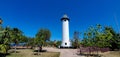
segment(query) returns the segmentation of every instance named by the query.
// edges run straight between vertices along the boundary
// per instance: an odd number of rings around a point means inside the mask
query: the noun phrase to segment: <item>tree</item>
[[[56,43],[56,47],[59,47],[61,45],[62,41],[57,41]]]
[[[110,48],[111,50],[120,49],[120,37],[119,39],[120,35],[120,34],[114,31],[115,30],[111,27],[106,27],[106,29],[109,29],[113,36],[111,40],[109,41],[111,45]]]
[[[16,44],[20,43],[19,42],[20,39],[21,41],[22,31],[17,28],[13,28],[12,30],[11,28],[11,42],[15,43],[15,54],[16,52]]]
[[[0,31],[1,31],[0,34],[0,52],[4,54],[6,54],[8,50],[10,45],[10,40],[9,42],[10,38],[9,29],[8,27],[4,28],[2,28],[2,25]]]
[[[116,42],[117,40],[116,44],[117,42],[117,47],[120,51],[120,33],[118,33],[117,35],[117,39]]]
[[[95,35],[95,28],[92,26],[90,26],[86,32],[84,34],[84,40],[83,38],[82,43],[85,47],[90,46],[91,47],[95,45],[94,39]]]
[[[2,23],[3,21],[0,17],[0,53],[6,54],[9,48],[9,40],[10,36],[8,27],[4,28],[2,27]]]
[[[50,40],[51,33],[50,32],[48,29],[41,29],[37,32],[35,40],[35,44],[38,46],[41,46],[40,49],[41,51],[42,49],[42,47],[45,43],[45,42]],[[39,54],[39,49],[38,52]]]
[[[21,43],[25,43],[28,42],[28,37],[24,35],[21,35],[20,38],[19,42]]]
[[[35,41],[36,43],[35,38],[27,38],[27,40],[26,45],[29,46],[34,47],[35,45]]]
[[[91,26],[91,28],[90,26],[88,30],[85,34],[85,38],[86,37],[88,42],[87,43],[88,45],[86,46],[95,46],[103,48],[101,47],[107,47],[111,46],[110,43],[111,39],[112,41],[113,34],[111,33],[109,28],[107,27],[103,27],[99,24],[98,23],[96,27]]]
[[[72,46],[75,48],[79,48],[80,44],[80,41],[79,34],[80,36],[79,32],[75,31],[74,34],[73,41],[72,42]]]
[[[40,29],[36,35],[36,44],[39,44],[44,45],[44,42],[51,40],[50,39],[51,34],[49,30],[47,29]]]
[[[84,33],[84,39],[82,40],[82,44],[87,47],[94,47],[105,48],[103,47],[107,48],[105,47],[111,47],[111,42],[113,41],[113,37],[114,33],[113,34],[114,30],[113,32],[109,26],[102,27],[100,24],[97,24],[95,27],[91,26],[88,28],[87,32]],[[97,53],[98,55],[98,51],[97,49]]]

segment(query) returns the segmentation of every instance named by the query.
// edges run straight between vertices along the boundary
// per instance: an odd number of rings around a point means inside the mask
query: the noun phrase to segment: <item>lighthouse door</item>
[[[64,44],[67,45],[67,43]]]

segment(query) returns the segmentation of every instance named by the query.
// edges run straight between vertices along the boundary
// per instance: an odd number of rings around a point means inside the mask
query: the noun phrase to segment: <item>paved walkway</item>
[[[42,48],[48,51],[56,52],[60,52],[60,57],[86,57],[84,56],[77,55],[77,49],[60,49],[49,47],[48,48],[46,48],[48,47]]]

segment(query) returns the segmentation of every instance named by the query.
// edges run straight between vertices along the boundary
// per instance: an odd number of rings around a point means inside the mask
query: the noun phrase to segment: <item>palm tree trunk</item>
[[[39,51],[40,49],[39,47],[38,54],[39,56]]]
[[[39,54],[39,46],[38,48],[38,56]]]
[[[16,43],[15,45],[15,54],[16,52]]]

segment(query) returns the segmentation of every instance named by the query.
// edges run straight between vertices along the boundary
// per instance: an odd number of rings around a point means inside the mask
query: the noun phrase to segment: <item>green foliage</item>
[[[112,40],[110,41],[111,47],[109,47],[113,50],[116,49],[120,49],[120,34],[115,32],[114,31],[115,35],[114,33]]]
[[[21,35],[20,38],[19,42],[21,43],[25,43],[23,42],[27,43],[29,39],[29,38],[24,35]]]
[[[90,26],[92,27],[89,27],[88,31],[84,33],[84,39],[82,40],[82,44],[85,46],[91,46],[104,47],[110,47],[111,46],[110,42],[111,42],[112,39],[113,41],[113,33],[112,35],[113,30],[112,32],[110,28],[112,27],[105,26],[107,27],[102,27],[102,26],[98,24],[96,27]]]
[[[11,42],[9,41],[10,39],[10,35],[8,27],[4,28],[3,29],[1,25],[0,34],[0,53],[6,54],[9,48],[9,44]]]
[[[56,47],[60,46],[62,42],[61,41],[57,41],[55,40],[53,41],[49,41],[45,42],[48,44],[45,46],[49,46],[54,47],[52,46]]]
[[[60,46],[62,42],[63,41],[57,41],[56,43],[56,47]]]
[[[20,41],[22,37],[21,38],[22,34],[22,30],[21,32],[18,28],[15,28],[11,29],[11,42],[15,43],[15,44],[19,43],[19,39]]]
[[[50,39],[51,34],[49,30],[47,29],[40,29],[36,35],[35,42],[37,45],[44,45],[46,41],[49,41]]]
[[[34,46],[35,44],[35,38],[27,38],[27,43],[26,41],[27,45],[28,46]]]
[[[6,54],[8,50],[9,46],[4,44],[0,44],[0,53]]]
[[[53,46],[54,45],[54,41],[47,41],[46,44],[47,42],[47,46]]]

